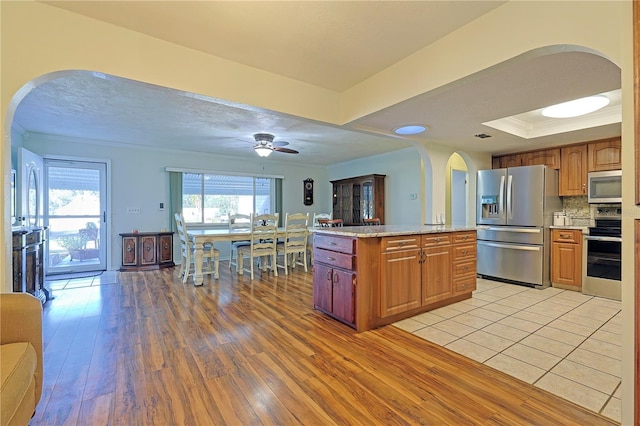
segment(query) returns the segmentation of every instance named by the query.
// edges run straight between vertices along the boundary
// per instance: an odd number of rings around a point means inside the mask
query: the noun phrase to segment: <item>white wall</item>
[[[312,212],[330,211],[331,201],[331,188],[325,168],[303,164],[296,164],[295,157],[287,157],[288,161],[279,161],[272,158],[260,160],[250,151],[246,159],[220,156],[202,153],[187,153],[176,150],[154,150],[125,147],[114,149],[96,141],[85,141],[40,134],[30,134],[24,143],[24,147],[42,156],[66,156],[81,159],[111,160],[111,174],[109,181],[111,204],[108,209],[111,215],[110,256],[108,262],[109,270],[118,269],[121,265],[121,241],[119,233],[129,232],[135,228],[142,232],[172,227],[169,209],[159,211],[159,202],[169,203],[169,177],[164,167],[188,168],[216,172],[254,173],[284,176],[283,183],[283,212]],[[306,177],[314,180],[314,205],[308,206],[303,205],[303,181]],[[125,211],[130,207],[140,207],[141,214],[129,214]],[[222,246],[221,258],[226,258],[226,246]],[[177,244],[174,238],[174,254],[179,253]]]

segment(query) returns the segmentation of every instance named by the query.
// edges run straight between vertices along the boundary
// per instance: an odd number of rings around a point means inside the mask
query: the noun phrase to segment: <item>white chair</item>
[[[323,227],[319,220],[330,220],[334,217],[332,213],[314,213],[313,218],[313,228]],[[310,264],[313,265],[313,238],[308,238],[307,246],[307,250],[309,254]]]
[[[188,240],[186,224],[182,213],[175,213],[175,219],[181,246],[181,267],[178,275],[182,278],[183,283],[186,283],[188,276],[193,275],[190,271],[191,267],[191,264],[195,262],[195,252],[192,243]],[[209,271],[207,272],[203,272],[203,274],[214,274],[216,280],[219,278],[219,250],[215,249],[212,244],[208,244],[203,247],[203,262],[206,258]]]
[[[254,280],[254,259],[259,258],[270,259],[270,266],[265,261],[261,261],[262,270],[271,269],[276,277],[278,275],[276,263],[277,252],[276,251],[279,213],[272,214],[251,215],[251,231],[250,244],[245,246],[238,247],[238,264],[237,271],[242,276],[244,269],[244,256],[249,257],[251,279]]]
[[[250,232],[251,228],[251,216],[246,214],[233,214],[229,216],[229,231],[243,231]],[[251,242],[248,240],[232,240],[230,245],[229,266],[230,270],[234,264],[238,270],[238,248],[242,246],[248,246]],[[235,255],[235,262],[234,259],[234,253]]]
[[[285,237],[283,242],[279,242],[276,247],[277,253],[283,255],[283,265],[276,265],[285,269],[285,275],[288,275],[289,266],[295,267],[296,264],[303,265],[305,272],[308,272],[306,252],[307,252],[309,213],[287,214],[285,220]],[[297,261],[298,255],[302,255],[303,262]],[[291,263],[288,262],[291,256]]]

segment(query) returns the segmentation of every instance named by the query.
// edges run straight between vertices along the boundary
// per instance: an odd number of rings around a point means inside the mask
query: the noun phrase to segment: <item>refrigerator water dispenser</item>
[[[492,195],[488,196],[481,196],[482,214],[482,218],[486,219],[499,218],[499,197],[496,195]]]

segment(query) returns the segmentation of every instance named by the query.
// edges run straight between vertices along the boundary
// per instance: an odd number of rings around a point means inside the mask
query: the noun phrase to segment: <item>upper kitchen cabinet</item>
[[[561,158],[560,148],[554,148],[552,149],[542,150],[520,154],[524,157],[523,160],[523,165],[527,166],[534,165],[545,165],[549,168],[554,169],[560,169]]]
[[[514,154],[512,155],[504,155],[500,157],[499,164],[499,168],[517,167],[523,165],[523,154]]]
[[[588,148],[588,172],[597,171],[620,170],[622,160],[621,141],[620,137],[612,139],[589,143]]]
[[[333,219],[343,219],[344,225],[362,225],[364,219],[379,218],[382,224],[384,224],[384,181],[385,175],[374,174],[333,181],[331,181],[333,188]]]
[[[561,148],[560,186],[559,191],[559,196],[575,196],[587,194],[587,153],[588,149],[586,144],[576,145]]]

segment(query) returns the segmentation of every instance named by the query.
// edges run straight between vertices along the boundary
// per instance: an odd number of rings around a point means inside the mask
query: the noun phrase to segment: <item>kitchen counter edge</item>
[[[474,231],[478,228],[474,226],[430,225],[417,226],[403,225],[381,225],[379,226],[355,226],[328,228],[315,228],[310,231],[313,233],[340,236],[363,238],[382,237],[423,234],[469,231]]]

